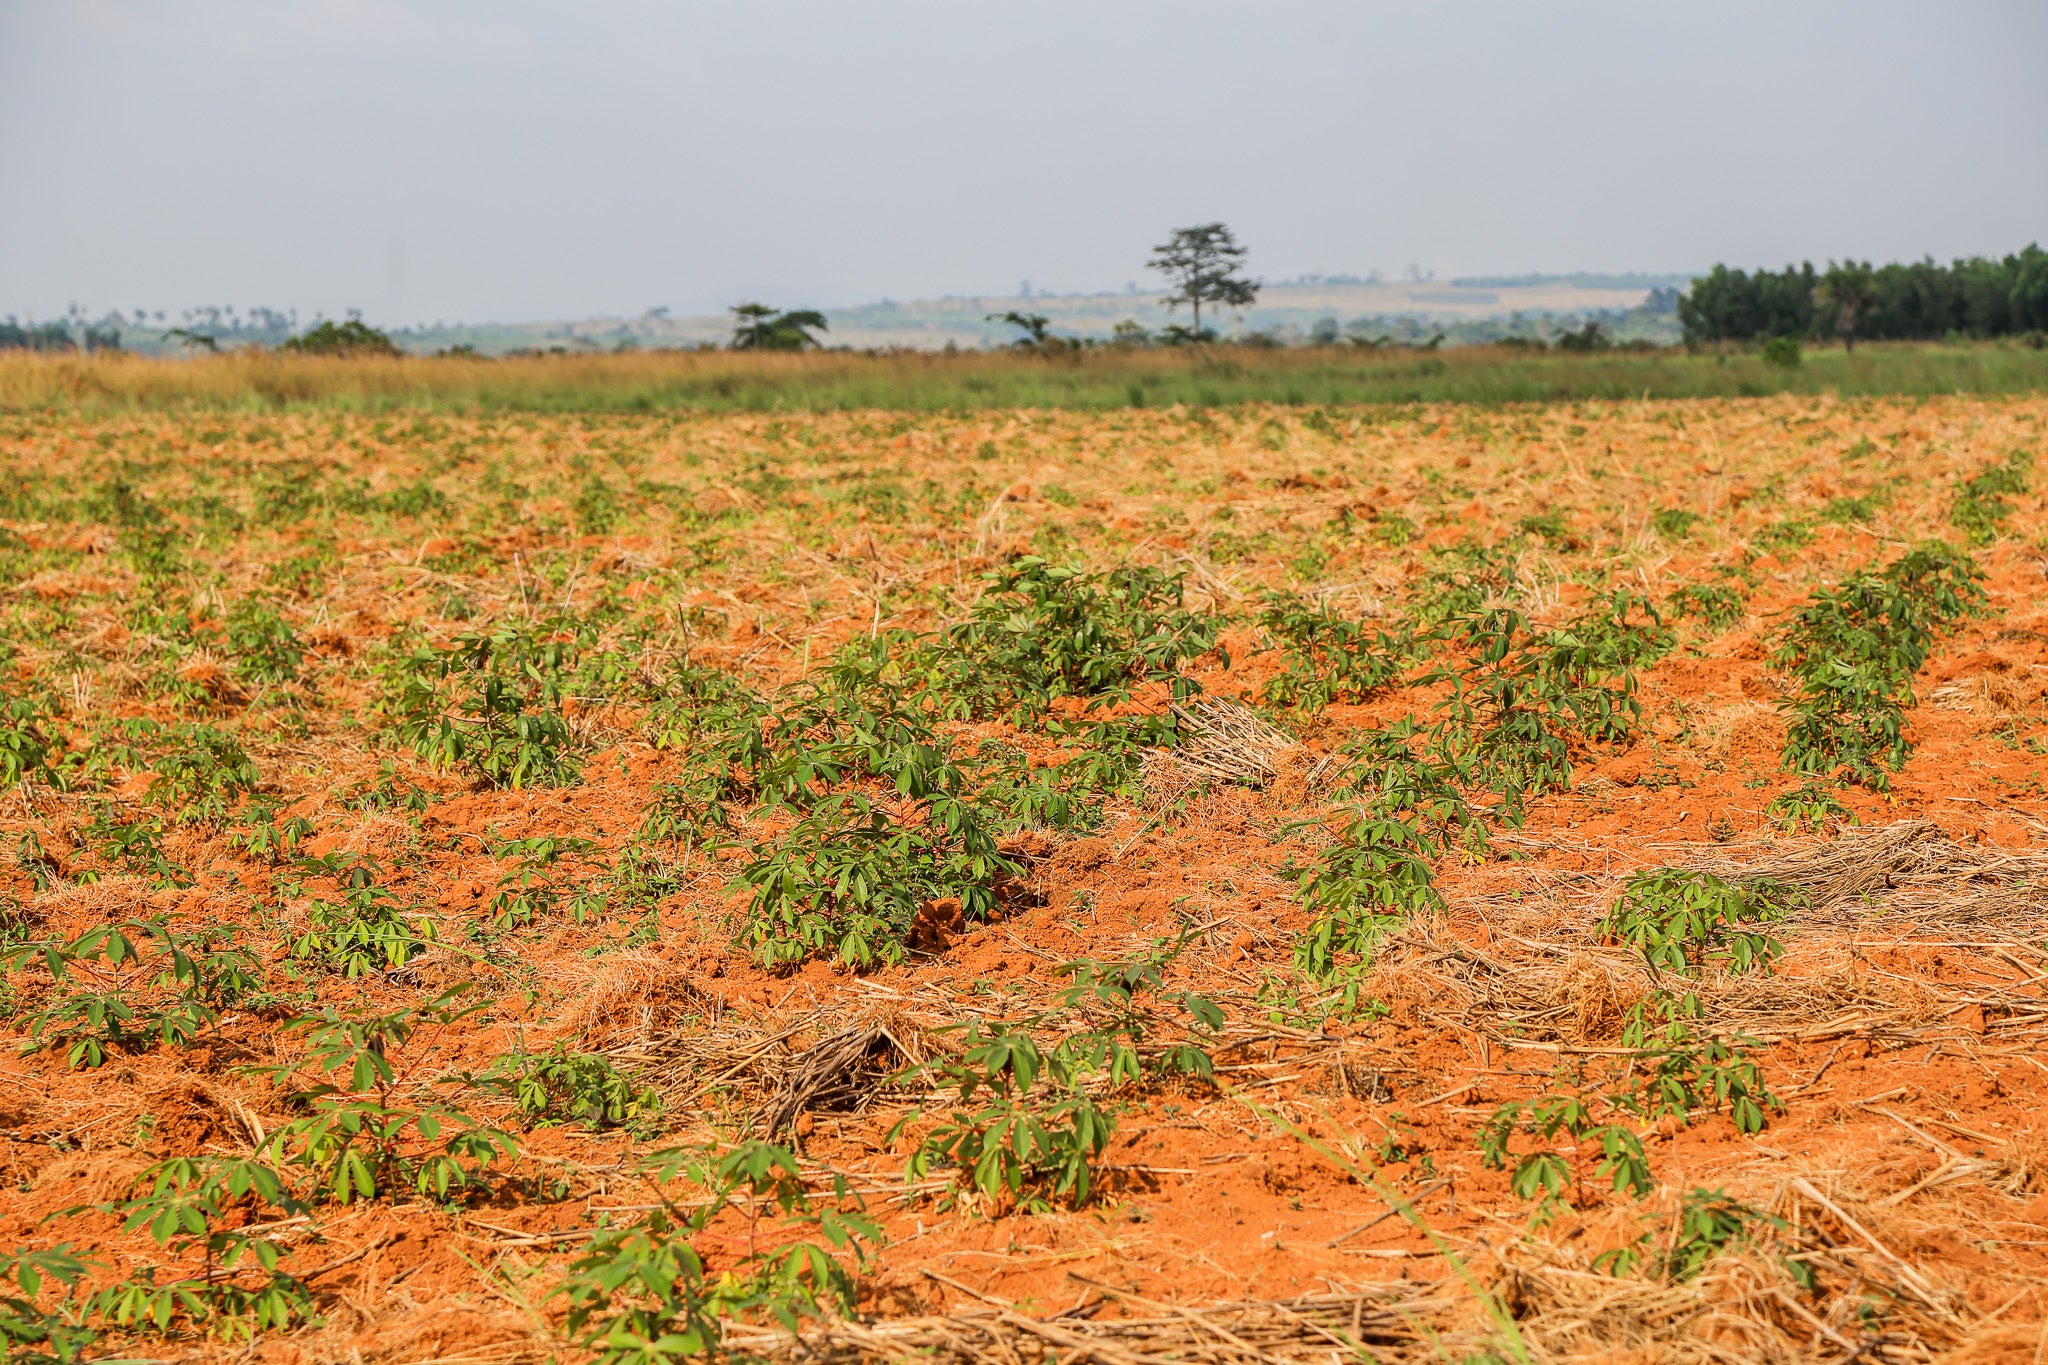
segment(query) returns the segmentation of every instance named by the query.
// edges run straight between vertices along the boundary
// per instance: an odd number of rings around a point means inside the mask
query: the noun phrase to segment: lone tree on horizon
[[[1165,276],[1173,291],[1160,300],[1170,311],[1185,302],[1192,307],[1195,339],[1202,338],[1201,309],[1204,302],[1235,308],[1247,306],[1255,300],[1260,285],[1238,273],[1249,248],[1239,244],[1226,224],[1213,222],[1174,230],[1167,242],[1154,248],[1147,266]]]

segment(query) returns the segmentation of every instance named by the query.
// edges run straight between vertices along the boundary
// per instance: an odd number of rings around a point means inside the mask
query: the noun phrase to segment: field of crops
[[[1176,1361],[2035,1360],[2048,1303],[2048,507],[2037,468],[2048,398],[1784,396],[1536,405],[632,415],[182,411],[0,415],[0,1168],[0,1330],[12,1359],[666,1363],[713,1354],[1019,1365]]]

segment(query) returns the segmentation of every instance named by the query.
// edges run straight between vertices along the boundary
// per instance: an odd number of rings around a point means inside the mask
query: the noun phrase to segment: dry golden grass
[[[1538,354],[1485,346],[1444,351],[1218,347],[1131,350],[1112,348],[1049,356],[1004,352],[777,353],[704,351],[517,357],[498,359],[368,356],[318,357],[249,350],[175,361],[109,353],[90,356],[0,352],[0,411],[60,411],[97,414],[156,409],[549,412],[906,410],[913,411],[1072,407],[1092,410],[1271,402],[1297,406],[1432,402],[1524,403],[1597,399],[1756,396],[1767,394],[2023,394],[2048,388],[2048,354],[2007,343],[1944,345],[1904,343],[1811,353],[1804,365],[1787,371],[1746,353],[1627,352]]]

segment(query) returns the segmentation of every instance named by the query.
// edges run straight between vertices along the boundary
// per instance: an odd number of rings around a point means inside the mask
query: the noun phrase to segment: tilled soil
[[[8,698],[48,696],[51,752],[115,756],[31,774],[0,796],[0,897],[16,944],[58,943],[133,920],[238,931],[264,981],[179,1045],[134,1039],[87,1066],[33,1036],[62,987],[33,952],[6,979],[20,1050],[0,1062],[0,1251],[66,1244],[97,1259],[80,1294],[155,1266],[165,1280],[202,1264],[103,1208],[165,1157],[251,1156],[306,1107],[260,1068],[304,1065],[308,1015],[399,1010],[460,986],[479,1009],[392,1047],[397,1079],[517,1132],[520,1154],[446,1196],[323,1197],[290,1167],[308,1206],[274,1233],[318,1320],[251,1336],[177,1316],[167,1332],[103,1321],[97,1351],[156,1359],[514,1361],[566,1352],[560,1281],[592,1230],[689,1193],[646,1173],[647,1152],[773,1137],[821,1201],[863,1205],[880,1234],[852,1272],[858,1311],[790,1336],[757,1311],[730,1328],[734,1350],[1112,1362],[1194,1356],[1563,1359],[2023,1359],[2048,1337],[2048,1057],[2048,508],[2029,490],[1975,554],[1989,605],[1941,637],[1913,683],[1909,758],[1885,792],[1842,786],[1847,815],[1790,830],[1776,814],[1790,681],[1770,660],[1788,613],[1816,589],[1932,536],[1965,543],[1951,516],[1962,480],[2039,442],[2048,401],[1773,400],[1500,409],[476,420],[387,416],[8,418],[0,431]],[[1285,743],[1251,782],[1159,754],[1082,829],[1017,829],[1003,843],[1020,867],[986,920],[927,906],[904,962],[854,968],[825,954],[769,969],[735,945],[744,859],[790,817],[742,804],[732,831],[665,844],[674,875],[649,914],[571,916],[571,892],[620,858],[685,759],[618,696],[565,702],[582,765],[574,783],[509,789],[425,760],[381,718],[388,659],[408,639],[603,608],[632,623],[642,666],[714,668],[769,696],[855,641],[962,620],[988,571],[1026,554],[1178,573],[1190,607],[1230,619],[1216,647],[1180,670],[1208,697],[1257,707]],[[1341,978],[1315,980],[1293,956],[1310,920],[1296,872],[1329,845],[1340,812],[1319,776],[1351,737],[1439,707],[1450,687],[1423,677],[1314,710],[1258,705],[1283,656],[1256,619],[1263,589],[1289,589],[1355,620],[1399,619],[1451,546],[1514,546],[1513,601],[1544,622],[1617,585],[1665,605],[1683,584],[1735,585],[1744,601],[1722,627],[1665,608],[1675,647],[1638,676],[1644,721],[1631,742],[1577,745],[1569,788],[1535,798],[1521,827],[1495,823],[1485,856],[1435,860],[1441,909],[1411,917]],[[959,1026],[1044,1016],[1071,982],[1065,963],[1137,961],[1172,944],[1161,987],[1215,1002],[1211,1073],[1091,1084],[1115,1124],[1085,1200],[990,1197],[944,1166],[906,1178],[909,1153],[955,1100],[909,1069],[959,1049]],[[1746,1135],[1723,1107],[1631,1120],[1654,1182],[1632,1196],[1563,1134],[1564,1190],[1531,1200],[1483,1157],[1482,1131],[1502,1106],[1629,1070],[1628,1009],[1675,985],[1696,995],[1706,1025],[1746,1047],[1782,1108]],[[1774,970],[1674,981],[1599,927],[1632,874],[1662,867],[1769,876],[1801,888]],[[294,955],[314,873],[235,843],[237,813],[260,799],[308,823],[297,857],[369,857],[436,944],[398,967],[345,977]],[[665,1103],[628,1126],[524,1125],[504,1094],[461,1084],[505,1053],[557,1046],[606,1058]],[[113,754],[109,721],[205,724],[238,737],[260,779],[220,820],[184,819],[161,762]],[[590,840],[531,924],[493,925],[509,839]],[[739,1203],[691,1240],[713,1278],[804,1232],[767,1205]],[[229,622],[243,599],[269,602],[304,650],[289,679],[256,677]],[[1744,1206],[1747,1228],[1683,1274],[1670,1259],[1702,1190]],[[1072,750],[1015,717],[947,722],[956,746],[996,743],[1044,762]],[[107,852],[106,810],[163,813],[162,866]],[[1090,716],[1160,715],[1172,691],[1156,680]]]

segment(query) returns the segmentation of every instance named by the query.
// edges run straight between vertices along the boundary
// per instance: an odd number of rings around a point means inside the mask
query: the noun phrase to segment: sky
[[[1146,251],[1180,224],[1227,221],[1264,278],[1419,267],[1438,275],[1687,270],[1829,259],[2003,254],[2048,236],[2048,10],[2041,0],[1680,2],[1036,0],[1029,4],[823,0],[535,2],[531,0],[0,0],[0,316],[262,305],[337,316],[353,308],[378,325],[713,312],[741,299],[830,308],[890,298],[1147,287]]]

